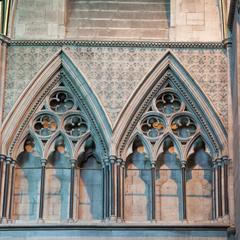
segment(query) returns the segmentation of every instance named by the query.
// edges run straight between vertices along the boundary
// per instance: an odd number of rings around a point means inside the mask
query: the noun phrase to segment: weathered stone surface
[[[69,18],[66,33],[67,38],[83,38],[106,39],[104,38],[113,39],[120,39],[124,40],[129,39],[147,39],[168,40],[168,36],[170,3],[168,0],[158,2],[154,1],[116,1],[86,1],[72,0],[69,4]]]
[[[172,1],[168,0],[154,1],[156,0],[118,1],[94,1],[72,0],[66,1],[62,0],[46,1],[37,0],[30,4],[26,1],[22,0],[18,2],[16,14],[14,21],[14,27],[11,31],[14,38],[21,39],[52,39],[56,38],[85,39],[132,40],[179,41],[222,41],[220,9],[214,1],[201,1],[178,0]]]
[[[143,240],[201,240],[207,237],[207,239],[212,240],[227,240],[226,232],[216,231],[193,231],[190,233],[187,231],[183,231],[179,232],[175,231],[156,231],[152,230],[148,231],[137,230],[133,231],[109,230],[110,231],[104,230],[99,231],[97,230],[88,231],[84,230],[57,230],[25,231],[12,231],[10,232],[6,231],[0,238],[2,240],[9,240],[15,238],[22,240],[26,240],[34,238],[34,240],[40,240],[44,239],[49,240],[55,238],[63,240],[71,239],[72,240],[80,238],[84,240],[100,240],[109,239],[122,240],[123,238],[129,240],[134,240],[136,239]],[[64,225],[67,227],[70,225]]]

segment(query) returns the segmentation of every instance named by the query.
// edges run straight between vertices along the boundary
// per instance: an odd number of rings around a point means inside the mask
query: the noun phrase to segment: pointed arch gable
[[[64,51],[62,50],[57,52],[39,72],[29,84],[23,92],[4,121],[2,131],[2,137],[3,141],[2,146],[2,153],[11,156],[14,147],[26,130],[26,127],[34,113],[35,113],[46,97],[55,86],[60,83],[62,77],[66,77],[66,82],[68,86],[79,102],[83,103],[83,107],[87,114],[94,134],[97,141],[101,143],[104,149],[100,150],[102,155],[108,155],[108,148],[111,137],[111,126],[105,113],[95,94],[88,84],[85,78],[74,65],[74,64]]]
[[[112,151],[120,157],[125,147],[127,140],[131,135],[141,117],[147,109],[152,100],[165,84],[169,80],[189,104],[192,110],[197,117],[203,127],[215,150],[218,153],[227,147],[227,133],[216,111],[207,97],[203,92],[200,87],[172,53],[170,50],[164,56],[145,77],[139,85],[120,114],[113,129],[113,142],[114,142]]]
[[[74,62],[67,53],[66,51],[63,51],[61,56],[62,58],[63,74],[69,86],[77,98],[83,102],[85,111],[88,115],[92,123],[96,125],[96,130],[99,134],[105,138],[104,142],[106,143],[106,148],[108,148],[110,144],[112,135],[112,129],[109,118],[108,118],[103,106],[102,106],[95,93],[86,80],[86,77],[79,70]]]

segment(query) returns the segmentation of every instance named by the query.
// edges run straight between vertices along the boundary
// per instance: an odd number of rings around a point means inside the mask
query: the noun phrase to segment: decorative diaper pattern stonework
[[[73,60],[79,70],[85,77],[90,86],[95,92],[109,117],[113,125],[130,96],[143,79],[146,74],[150,71],[169,49],[149,47],[144,48],[132,47],[93,47],[71,46],[62,47]],[[210,99],[224,124],[227,128],[227,59],[224,49],[208,49],[186,48],[172,48],[171,50],[176,57],[202,89],[205,94]],[[5,101],[4,116],[6,117],[13,105],[25,88],[37,73],[47,62],[61,47],[59,46],[11,46],[8,50],[8,57],[7,74],[5,94]]]

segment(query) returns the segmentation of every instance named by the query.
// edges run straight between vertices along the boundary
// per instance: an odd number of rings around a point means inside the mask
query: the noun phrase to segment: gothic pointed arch
[[[180,159],[183,159],[183,153],[181,148],[181,144],[177,138],[175,137],[173,133],[170,132],[166,133],[165,133],[156,143],[153,148],[153,155],[156,160],[159,154],[159,152],[161,148],[164,144],[164,142],[168,139],[172,141],[174,145],[175,148],[176,146],[176,151],[179,156]]]
[[[3,133],[2,131],[3,141],[2,148],[5,155],[13,156],[15,152],[19,142],[23,135],[27,132],[29,127],[36,132],[41,138],[44,144],[50,139],[56,131],[63,130],[65,135],[73,142],[73,145],[77,144],[77,140],[88,131],[91,133],[97,146],[96,150],[101,158],[108,156],[108,150],[112,131],[107,117],[97,97],[89,85],[83,74],[75,67],[74,63],[65,51],[60,50],[56,53],[48,63],[44,69],[39,72],[26,88],[3,123]],[[48,124],[48,127],[44,128],[44,124]],[[44,114],[48,117],[44,119]],[[40,131],[43,127],[43,132]]]
[[[216,111],[207,97],[188,72],[184,68],[175,56],[169,50],[165,55],[146,76],[137,88],[129,100],[119,117],[113,130],[113,136],[114,148],[111,150],[116,153],[119,157],[122,157],[126,148],[126,144],[131,136],[137,129],[143,132],[146,130],[150,133],[159,135],[153,137],[145,136],[153,142],[156,142],[159,137],[161,138],[166,132],[172,132],[183,144],[184,149],[187,142],[199,132],[203,132],[205,136],[209,139],[209,142],[214,150],[214,156],[218,155],[227,148],[227,136],[226,131]],[[164,119],[160,116],[143,126],[145,120],[144,115],[152,116],[160,113],[164,115]],[[189,125],[189,133],[185,132],[183,136],[179,135],[183,124]],[[177,127],[173,130],[173,125]]]

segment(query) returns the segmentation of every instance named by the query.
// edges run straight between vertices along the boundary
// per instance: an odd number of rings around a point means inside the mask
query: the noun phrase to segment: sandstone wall
[[[221,16],[221,6],[219,1],[212,0],[208,1],[200,0],[136,0],[132,1],[120,0],[105,1],[95,0],[86,1],[82,0],[54,0],[50,1],[44,0],[37,0],[33,1],[25,0],[19,0],[16,7],[13,29],[11,37],[15,39],[77,39],[118,40],[140,40],[163,41],[222,41]]]

